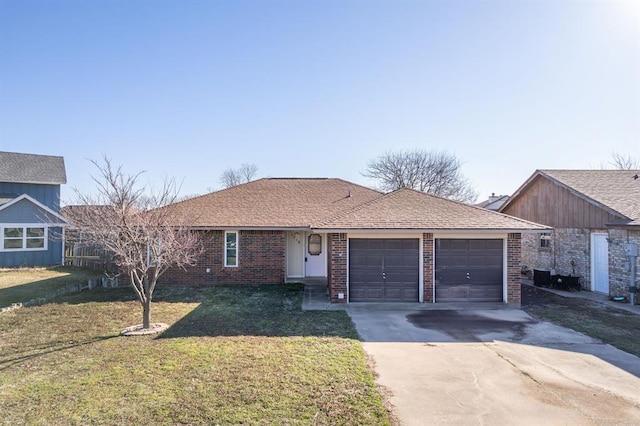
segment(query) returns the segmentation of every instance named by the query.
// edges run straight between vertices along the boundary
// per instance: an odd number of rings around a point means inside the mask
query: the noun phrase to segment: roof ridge
[[[0,151],[0,155],[3,154],[12,154],[26,156],[36,156],[40,157],[57,158],[63,158],[64,160],[64,157],[59,155],[37,154],[29,153],[18,152],[8,151]]]
[[[250,184],[252,184],[259,181],[271,179],[272,178],[261,178],[247,182],[239,183],[241,184],[231,186],[208,192],[204,194],[197,195],[181,200],[175,202],[168,205],[173,206],[198,199],[211,196],[211,195],[220,193],[225,192],[229,190]]]
[[[347,210],[343,212],[338,213],[335,215],[327,218],[320,222],[315,224],[311,224],[313,228],[316,225],[320,226],[343,217],[351,213],[362,209],[371,204],[388,196],[397,191],[397,190],[387,193],[382,193],[380,196],[366,202],[362,203]]]
[[[520,218],[490,210],[470,204],[436,195],[427,193],[426,192],[407,187],[403,187],[382,195],[381,196],[367,202],[361,204],[347,211],[340,213],[317,224],[313,224],[312,226],[321,226],[329,224],[329,223],[342,218],[352,213],[363,209],[390,197],[402,192],[412,192],[422,196],[424,196],[453,203],[464,207],[468,207],[476,210],[480,212],[495,215],[502,217],[506,216],[519,222],[528,225],[540,226],[540,224]]]

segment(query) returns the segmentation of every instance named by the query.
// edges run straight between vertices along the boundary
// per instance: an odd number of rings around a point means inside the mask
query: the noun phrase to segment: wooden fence
[[[109,272],[110,273],[116,273],[116,266],[113,261],[113,254],[101,247],[93,245],[89,245],[72,241],[65,241],[65,265]]]

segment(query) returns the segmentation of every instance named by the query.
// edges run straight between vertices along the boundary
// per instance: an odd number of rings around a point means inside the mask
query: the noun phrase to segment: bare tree
[[[461,162],[455,155],[441,151],[428,151],[417,149],[409,151],[390,151],[370,161],[362,175],[378,182],[380,189],[390,191],[402,188],[410,188],[418,190],[434,195],[465,202],[473,202],[477,197],[477,193],[469,181],[461,174]]]
[[[243,163],[240,168],[235,169],[231,168],[225,170],[220,177],[220,181],[225,188],[228,188],[252,181],[257,173],[258,169],[258,166],[254,164]]]
[[[143,311],[143,329],[149,329],[151,325],[150,311],[153,294],[159,277],[170,268],[175,267],[184,268],[194,265],[203,250],[200,235],[189,230],[184,219],[174,214],[171,204],[176,200],[178,189],[173,179],[166,179],[158,190],[151,190],[139,185],[138,180],[141,174],[129,175],[124,172],[121,167],[114,167],[109,159],[105,157],[103,163],[92,161],[99,171],[99,177],[91,177],[97,185],[97,195],[86,195],[76,191],[78,204],[87,208],[71,210],[69,219],[74,226],[83,233],[84,240],[107,249],[112,253],[120,275],[126,275],[137,296]]]
[[[614,166],[615,169],[620,170],[635,170],[640,169],[640,159],[639,159],[628,154],[623,154],[612,150],[610,165]]]

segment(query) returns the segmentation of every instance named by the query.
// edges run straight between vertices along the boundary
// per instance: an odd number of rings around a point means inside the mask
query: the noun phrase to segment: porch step
[[[326,277],[305,277],[303,281],[305,285],[305,286],[309,286],[316,287],[314,286],[322,287],[326,287],[328,283],[328,281]]]
[[[304,309],[312,309],[310,310],[318,309],[322,310],[326,309],[329,304],[329,297],[327,284],[324,278],[320,284],[317,283],[311,284],[306,283],[304,287],[303,302],[303,307],[307,307]]]

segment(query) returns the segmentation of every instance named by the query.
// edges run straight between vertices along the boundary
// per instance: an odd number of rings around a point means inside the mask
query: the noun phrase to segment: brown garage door
[[[437,239],[435,253],[435,276],[436,302],[453,302],[464,301],[487,302],[503,302],[503,239]]]
[[[414,302],[419,301],[419,239],[349,239],[349,301],[354,302]]]

